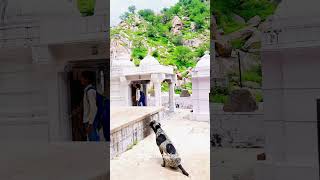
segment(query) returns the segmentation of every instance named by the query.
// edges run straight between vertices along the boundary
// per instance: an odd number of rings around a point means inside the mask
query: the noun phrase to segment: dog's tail
[[[177,167],[181,170],[184,175],[189,176],[189,175],[181,165],[180,165]]]

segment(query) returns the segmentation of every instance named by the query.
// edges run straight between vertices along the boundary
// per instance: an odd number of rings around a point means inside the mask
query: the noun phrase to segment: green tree
[[[127,12],[123,13],[120,17],[120,19],[124,21],[124,20],[128,19],[128,18],[130,14]]]
[[[179,71],[182,71],[188,67],[194,67],[196,63],[195,62],[194,58],[193,53],[190,48],[183,46],[177,46],[172,54],[172,59],[174,64],[178,67]]]
[[[136,60],[141,60],[146,56],[148,51],[147,48],[143,47],[137,47],[133,48],[133,49],[131,57]]]
[[[147,21],[152,22],[153,22],[155,18],[155,14],[153,10],[149,9],[146,9],[138,11],[138,13],[141,17]]]
[[[128,7],[128,11],[133,14],[135,13],[136,7],[133,5],[132,5]]]

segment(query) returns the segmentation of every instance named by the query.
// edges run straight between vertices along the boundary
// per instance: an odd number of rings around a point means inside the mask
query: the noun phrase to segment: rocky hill
[[[178,72],[182,73],[195,66],[198,59],[204,55],[205,51],[209,50],[210,26],[209,22],[210,18],[209,1],[199,0],[180,0],[177,4],[169,8],[164,8],[160,13],[156,13],[150,9],[146,9],[137,11],[134,6],[130,6],[127,11],[121,16],[122,22],[111,29],[111,45],[118,44],[113,42],[121,40],[123,46],[126,46],[131,52],[131,60],[137,65],[149,53],[158,59],[161,64],[175,66]],[[110,47],[115,49],[118,47]]]
[[[213,102],[225,103],[229,94],[236,89],[240,89],[239,62],[240,59],[242,74],[242,86],[250,90],[258,102],[263,101],[261,90],[262,79],[261,66],[261,58],[260,53],[262,33],[270,28],[270,21],[279,1],[265,0],[216,0],[211,2],[212,28],[212,36],[215,42],[216,57],[212,67],[214,68],[215,76],[223,78],[227,78],[228,83],[228,87],[217,87],[211,91],[214,92]]]

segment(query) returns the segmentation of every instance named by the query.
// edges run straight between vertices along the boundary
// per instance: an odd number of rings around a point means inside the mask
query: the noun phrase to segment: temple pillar
[[[147,101],[148,97],[147,99],[148,95],[147,97],[147,91],[148,87],[147,89],[147,84],[143,84],[143,91],[145,95],[145,105],[147,106],[148,105]]]
[[[152,74],[151,77],[151,79],[154,85],[155,97],[155,106],[162,106],[162,98],[161,87],[161,83],[164,79],[164,75],[162,74]]]
[[[176,111],[175,110],[175,101],[174,96],[175,92],[174,91],[175,83],[172,81],[170,81],[169,84],[169,110],[172,112]]]
[[[130,106],[132,105],[131,98],[130,93],[131,95],[130,86],[130,82],[124,77],[120,77],[120,90],[122,95],[123,93],[123,97],[120,97],[124,100],[122,100],[125,106]]]

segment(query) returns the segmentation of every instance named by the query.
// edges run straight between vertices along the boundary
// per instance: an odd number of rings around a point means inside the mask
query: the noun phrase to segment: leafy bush
[[[226,34],[236,31],[242,28],[244,25],[239,24],[234,21],[232,17],[234,13],[235,14],[239,15],[242,17],[246,20],[248,20],[253,17],[257,15],[261,17],[264,21],[268,16],[273,14],[276,8],[277,4],[269,1],[270,0],[213,0],[215,1],[211,1],[211,7],[212,13],[216,15],[217,19],[218,26],[222,27],[224,30]]]
[[[137,65],[139,65],[140,60],[142,60],[147,54],[148,50],[146,48],[142,47],[135,47],[137,48],[133,48],[131,57],[132,57],[134,61],[133,62]]]
[[[190,81],[189,83],[183,84],[181,87],[188,90],[192,90],[192,84]]]
[[[168,82],[162,82],[161,87],[161,91],[164,92],[169,92],[169,86]]]
[[[175,35],[172,39],[172,43],[177,46],[179,46],[183,45],[183,37],[180,35],[176,36]]]
[[[273,14],[277,6],[278,5],[267,0],[245,0],[247,1],[243,1],[239,7],[235,9],[235,13],[239,14],[241,16],[245,19],[248,20],[256,15],[260,16],[263,20],[267,18],[269,15]]]
[[[227,98],[229,98],[225,95],[218,94],[214,95],[211,97],[210,96],[210,101],[216,103],[220,103],[225,104],[227,102]]]
[[[252,71],[246,71],[248,72],[244,72],[242,76],[243,81],[250,81],[255,82],[261,84],[262,80],[262,77],[257,74],[256,72]]]
[[[196,63],[194,59],[193,53],[190,48],[183,46],[177,46],[172,54],[172,60],[179,70],[180,71],[182,71],[188,67],[194,67]]]
[[[263,94],[259,91],[257,92],[256,92],[255,96],[256,102],[263,102]]]
[[[143,19],[147,21],[152,22],[155,20],[155,14],[153,10],[149,9],[145,9],[143,10],[139,10],[138,13]]]
[[[133,5],[132,5],[128,7],[128,11],[133,14],[135,13],[136,7]]]
[[[196,57],[202,58],[200,57],[204,56],[205,52],[209,50],[210,46],[209,43],[203,43],[202,45],[197,48],[194,52]]]
[[[128,19],[130,14],[128,12],[124,12],[126,13],[123,13],[120,17],[121,20],[125,20]]]
[[[232,41],[231,42],[232,48],[236,49],[240,49],[244,46],[245,42],[245,41],[241,39],[237,39]]]
[[[175,94],[181,94],[181,91],[183,91],[179,88],[175,88]]]
[[[260,65],[256,67],[255,67],[249,71],[245,71],[242,76],[243,81],[250,81],[255,82],[261,85],[262,83],[262,78],[261,65]]]
[[[229,95],[229,91],[228,88],[224,87],[217,87],[219,86],[215,87],[210,91],[215,95],[218,94],[225,95]]]

